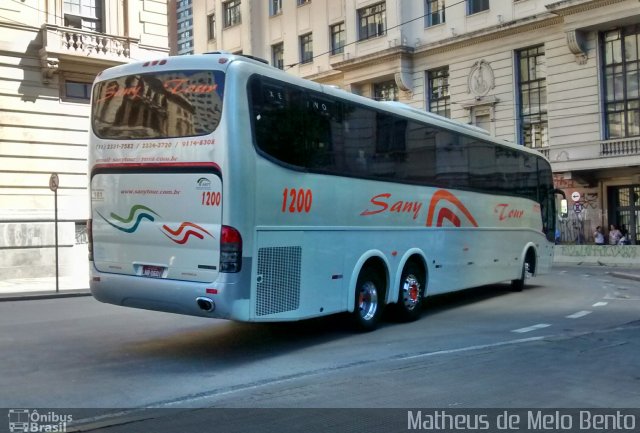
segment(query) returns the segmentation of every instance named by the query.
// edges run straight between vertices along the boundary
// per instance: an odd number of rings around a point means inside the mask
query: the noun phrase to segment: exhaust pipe
[[[206,297],[199,297],[195,300],[199,308],[204,311],[209,312],[213,312],[215,309],[215,303],[210,299]]]

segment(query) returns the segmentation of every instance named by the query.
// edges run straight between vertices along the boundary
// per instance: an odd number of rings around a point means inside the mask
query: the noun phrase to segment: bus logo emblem
[[[446,204],[452,204],[457,211],[466,217],[467,221],[474,227],[479,227],[473,216],[460,200],[453,194],[445,190],[437,190],[431,198],[427,219],[426,226],[430,227],[434,227],[434,217],[436,209],[439,203],[443,201],[447,203],[439,208],[435,226],[438,227],[442,227],[445,219],[451,222],[456,227],[461,227],[462,223],[458,213],[446,206]]]
[[[188,242],[188,241],[192,235],[200,239],[204,239],[205,234],[213,238],[213,235],[199,225],[189,222],[184,222],[175,230],[171,229],[168,225],[163,225],[162,229],[164,234],[172,241],[178,244],[182,245]]]
[[[109,225],[125,233],[134,233],[143,219],[147,219],[153,222],[155,219],[153,215],[161,216],[148,207],[141,205],[133,205],[127,218],[122,217],[112,212],[109,216],[121,224],[119,224],[112,222],[101,214],[97,212]],[[135,216],[135,221],[132,226],[130,222],[134,221]]]
[[[212,185],[211,181],[208,178],[202,177],[197,180],[197,185],[196,189],[201,190],[210,190]]]

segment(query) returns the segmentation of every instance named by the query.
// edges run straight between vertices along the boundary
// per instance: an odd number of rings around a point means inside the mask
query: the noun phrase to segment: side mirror
[[[568,217],[568,202],[566,198],[566,195],[563,190],[559,189],[553,189],[553,193],[557,195],[561,195],[562,196],[560,208],[560,216],[563,220],[564,219]]]
[[[562,199],[561,201],[560,208],[560,217],[563,218],[563,219],[568,217],[568,203],[566,199]]]

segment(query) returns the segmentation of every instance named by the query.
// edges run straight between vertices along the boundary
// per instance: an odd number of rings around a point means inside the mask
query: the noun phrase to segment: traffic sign
[[[574,203],[573,208],[574,212],[577,213],[581,213],[583,209],[583,205],[580,203]]]
[[[575,191],[571,194],[571,197],[574,202],[578,202],[580,200],[581,196],[581,194],[579,192]]]
[[[54,192],[57,191],[59,184],[59,178],[57,173],[54,173],[50,175],[49,186],[50,190]]]

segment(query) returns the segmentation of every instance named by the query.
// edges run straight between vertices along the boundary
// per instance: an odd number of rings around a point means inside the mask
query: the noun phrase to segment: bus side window
[[[345,173],[353,173],[365,176],[370,175],[370,169],[375,151],[375,142],[373,134],[375,122],[375,112],[367,108],[355,105],[349,105],[345,104],[343,125],[344,137],[343,151],[345,156]]]
[[[496,169],[495,146],[492,144],[475,138],[465,137],[461,138],[463,145],[469,149],[469,180],[470,186],[477,189],[489,191],[495,191],[497,186],[497,174]]]
[[[334,103],[325,100],[313,92],[309,92],[306,96],[306,109],[303,132],[304,138],[304,167],[314,169],[326,169],[330,171],[334,171],[334,165],[332,139],[332,122],[334,117]]]
[[[438,130],[436,134],[436,149],[437,167],[436,180],[437,186],[448,188],[466,188],[469,186],[468,177],[468,152],[461,142],[460,135],[443,130]]]
[[[408,124],[406,135],[406,156],[402,164],[402,170],[399,174],[400,179],[425,185],[432,185],[435,179],[436,163],[435,129],[431,127],[411,120]]]

